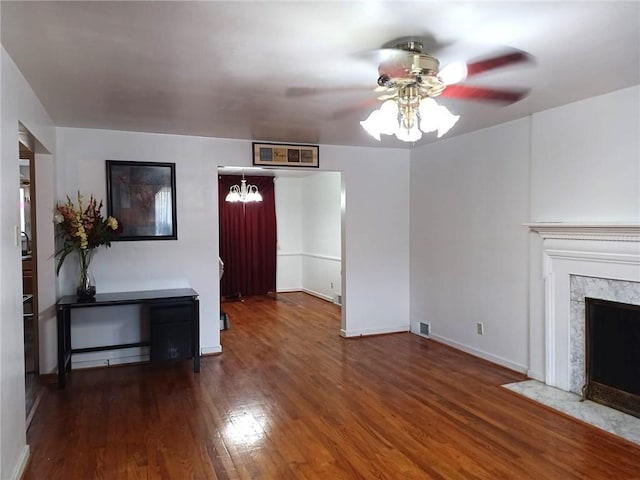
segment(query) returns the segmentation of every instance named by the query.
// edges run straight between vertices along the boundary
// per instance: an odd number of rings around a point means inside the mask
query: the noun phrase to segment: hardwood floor
[[[27,435],[33,454],[24,479],[176,479],[564,479],[640,479],[640,447],[552,411],[499,386],[505,383],[522,380],[522,376],[429,340],[407,333],[350,339],[339,338],[340,308],[305,294],[292,293],[268,297],[256,297],[222,305],[230,317],[230,329],[221,332],[223,355],[203,357],[201,374],[193,374],[191,361],[165,367],[140,365],[72,372],[66,391],[48,389]]]

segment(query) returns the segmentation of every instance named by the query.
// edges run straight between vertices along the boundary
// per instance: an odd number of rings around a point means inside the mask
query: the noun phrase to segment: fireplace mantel
[[[616,241],[640,242],[640,223],[586,223],[545,222],[541,223],[529,223],[523,224],[533,231],[539,233],[543,239],[564,239],[587,240]]]
[[[616,281],[635,282],[640,286],[640,223],[580,223],[576,222],[558,223],[545,222],[524,224],[532,231],[538,233],[541,239],[542,269],[544,284],[544,305],[545,383],[569,391],[571,387],[571,371],[575,366],[571,353],[571,345],[577,341],[571,327],[571,276],[579,276]]]

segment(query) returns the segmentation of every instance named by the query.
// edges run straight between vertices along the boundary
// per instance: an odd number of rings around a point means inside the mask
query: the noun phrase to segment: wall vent
[[[342,295],[340,294],[334,294],[333,299],[333,303],[337,305],[342,305]]]
[[[422,335],[429,336],[430,332],[430,325],[431,324],[427,323],[420,322],[420,334]]]

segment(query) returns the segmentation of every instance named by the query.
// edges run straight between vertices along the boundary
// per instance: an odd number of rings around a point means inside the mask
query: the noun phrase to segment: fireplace
[[[640,306],[601,299],[585,298],[586,327],[585,332],[586,366],[584,397],[625,412],[640,418]]]
[[[586,298],[596,298],[625,304],[640,305],[640,224],[589,224],[537,223],[528,226],[540,236],[532,244],[532,252],[542,256],[540,271],[533,263],[532,272],[530,342],[530,376],[556,388],[580,395],[586,382]],[[543,309],[538,310],[538,300],[543,303]],[[536,284],[535,279],[542,277],[542,284]],[[537,323],[540,318],[543,324]]]

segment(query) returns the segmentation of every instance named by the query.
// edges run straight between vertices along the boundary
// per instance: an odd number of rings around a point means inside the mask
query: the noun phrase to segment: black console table
[[[78,353],[144,346],[150,346],[150,358],[152,362],[193,358],[195,372],[200,372],[199,335],[199,301],[197,292],[190,288],[97,294],[94,299],[80,300],[74,295],[62,297],[56,304],[57,316],[58,360],[58,387],[64,389],[66,381],[66,372],[71,372],[71,357],[73,353]],[[76,349],[71,347],[71,310],[122,305],[130,304],[144,305],[148,309],[150,325],[150,341]]]

